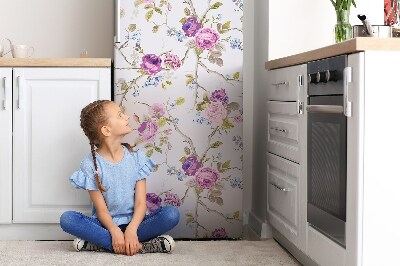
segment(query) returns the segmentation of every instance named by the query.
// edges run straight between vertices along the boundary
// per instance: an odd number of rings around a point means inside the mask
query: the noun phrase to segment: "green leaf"
[[[126,91],[130,88],[129,87],[127,83],[125,81],[121,86],[121,90]]]
[[[156,146],[154,146],[154,149],[161,154],[162,154],[162,149],[160,147]]]
[[[184,104],[185,100],[186,99],[182,97],[178,97],[180,98],[177,98],[175,102],[176,102],[176,105],[180,105]]]
[[[229,29],[230,29],[230,25],[231,21],[228,21],[222,25],[222,30],[225,31]]]
[[[204,51],[200,49],[201,48],[196,47],[195,50],[196,55],[198,56]]]
[[[162,83],[162,89],[166,90],[167,89],[164,83]]]
[[[231,166],[231,160],[229,160],[225,162],[224,163],[222,166],[223,169],[229,169]]]
[[[240,73],[239,72],[235,72],[233,76],[234,79],[237,80],[239,79]]]
[[[146,20],[149,21],[153,14],[153,10],[151,10],[147,12],[145,16]]]
[[[187,155],[191,154],[190,153],[190,149],[188,147],[184,147],[184,153]]]
[[[199,195],[200,195],[203,190],[204,189],[202,189],[198,187],[196,187],[195,190],[196,194]]]
[[[154,6],[151,4],[147,4],[143,7],[146,9],[152,9]]]
[[[216,148],[223,144],[223,142],[219,141],[214,142],[211,146],[211,148]]]
[[[211,9],[216,9],[223,5],[221,2],[218,2],[214,4],[211,6]]]
[[[154,151],[152,148],[150,151],[149,149],[146,153],[146,156],[149,157],[151,157]]]
[[[186,157],[184,156],[182,157],[181,157],[179,161],[182,163],[184,163],[186,161]]]
[[[136,29],[136,24],[131,24],[128,26],[128,30],[131,32],[135,31]]]
[[[153,146],[153,144],[151,143],[146,143],[144,146],[144,148],[149,149],[147,148],[152,148]]]
[[[155,6],[155,11],[160,14],[162,15],[162,10],[160,8],[156,7]]]
[[[239,217],[240,213],[239,211],[235,211],[233,214],[233,218],[236,219],[240,218]]]
[[[240,105],[236,102],[231,102],[233,103],[229,103],[227,106],[227,110],[230,111],[234,111],[239,109],[240,107]]]
[[[199,102],[196,106],[196,111],[202,111],[206,109],[206,103],[202,102],[200,104]]]
[[[163,127],[167,123],[166,118],[162,117],[158,119],[157,122],[157,123],[159,127]]]
[[[223,118],[223,123],[221,127],[223,128],[221,129],[229,129],[234,127],[234,124],[231,123],[228,119],[229,118],[225,118],[224,120]]]
[[[135,7],[139,6],[140,5],[145,1],[142,0],[136,0],[134,3]]]
[[[168,80],[165,82],[169,85],[173,84],[172,83],[172,82]]]
[[[187,18],[185,17],[183,17],[179,22],[182,24],[186,22]]]

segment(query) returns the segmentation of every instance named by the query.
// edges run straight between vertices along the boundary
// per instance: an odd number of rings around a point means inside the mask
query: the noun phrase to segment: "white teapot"
[[[1,38],[0,41],[0,57],[2,57],[11,51],[11,47],[12,45],[11,40],[7,38]],[[9,45],[9,50],[6,52],[4,52],[4,50],[5,46],[3,45],[4,41],[8,41]]]

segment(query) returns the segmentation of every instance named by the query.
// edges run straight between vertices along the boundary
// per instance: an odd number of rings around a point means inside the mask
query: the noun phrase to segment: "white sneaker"
[[[79,252],[80,251],[101,251],[102,249],[100,246],[90,243],[89,242],[79,238],[75,238],[73,242],[73,246],[75,250]]]
[[[175,246],[175,243],[172,237],[168,235],[162,235],[157,237],[146,242],[142,242],[142,249],[138,252],[143,253],[171,253]]]

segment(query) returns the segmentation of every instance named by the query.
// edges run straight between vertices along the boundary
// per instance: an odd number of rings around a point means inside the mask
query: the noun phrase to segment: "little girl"
[[[169,206],[161,207],[151,214],[146,214],[146,178],[153,170],[155,166],[154,162],[145,156],[142,151],[135,152],[130,145],[121,142],[121,138],[132,131],[128,121],[129,117],[123,113],[118,105],[111,101],[105,100],[100,100],[89,104],[81,110],[80,124],[91,145],[91,153],[82,162],[79,170],[72,175],[70,182],[77,188],[88,190],[92,204],[92,217],[71,210],[63,213],[60,219],[61,228],[66,232],[78,237],[73,243],[75,250],[79,251],[88,250],[94,251],[104,249],[119,254],[133,255],[137,253],[171,252],[174,247],[174,240],[169,235],[161,235],[173,228],[179,222],[179,213],[176,207]]]

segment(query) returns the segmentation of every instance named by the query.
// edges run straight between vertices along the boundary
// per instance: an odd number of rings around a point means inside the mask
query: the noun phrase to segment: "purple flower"
[[[185,174],[189,176],[193,176],[196,172],[202,165],[198,162],[197,157],[193,156],[189,156],[182,165],[182,169],[184,170]]]
[[[176,70],[181,66],[181,62],[178,56],[170,53],[168,52],[165,57],[164,62],[167,67],[171,69]]]
[[[209,167],[202,167],[204,168],[200,168],[195,174],[195,177],[196,183],[200,188],[205,189],[209,189],[213,187],[218,179],[219,179],[219,174],[216,170]]]
[[[198,22],[196,17],[190,17],[183,23],[182,28],[183,32],[184,31],[186,36],[191,37],[195,36],[195,35],[200,28],[201,28],[201,24],[199,23]]]
[[[151,75],[158,73],[161,69],[161,62],[162,62],[161,58],[154,54],[147,54],[142,57],[142,64],[140,65],[142,70],[148,74]]]
[[[210,28],[203,28],[197,32],[195,36],[195,41],[198,47],[203,50],[208,50],[212,49],[215,45],[219,38],[219,36],[217,32]]]
[[[214,102],[220,101],[221,102],[225,105],[229,104],[228,103],[228,97],[225,90],[221,88],[220,90],[215,90],[212,94],[210,100]]]
[[[167,193],[165,194],[164,203],[167,205],[178,207],[181,206],[181,201],[177,194],[169,193]]]
[[[163,105],[158,103],[154,103],[153,105],[149,107],[148,111],[150,116],[154,118],[158,118],[162,117],[165,113],[165,109]]]
[[[150,121],[148,122],[143,122],[138,129],[139,135],[140,136],[142,137],[143,141],[148,142],[150,142],[154,140],[158,130],[158,126],[157,123]]]
[[[227,111],[225,106],[220,102],[212,102],[206,106],[206,114],[209,120],[211,121],[212,125],[220,126],[223,124],[223,120],[225,119],[227,115]]]
[[[227,234],[224,228],[218,228],[220,229],[215,229],[212,233],[212,238],[227,238]]]
[[[161,202],[162,200],[157,194],[153,193],[147,193],[146,196],[146,202],[147,208],[151,213],[158,209],[161,205]]]

